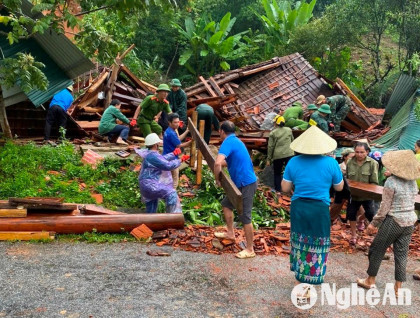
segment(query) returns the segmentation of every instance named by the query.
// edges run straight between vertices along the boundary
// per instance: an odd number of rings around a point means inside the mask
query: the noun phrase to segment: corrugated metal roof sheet
[[[72,79],[94,68],[94,64],[87,58],[83,54],[64,34],[58,34],[53,30],[49,30],[43,34],[37,34],[33,36],[39,44],[49,55],[52,59],[69,78]],[[29,1],[25,0],[22,3],[22,12],[27,15],[33,18],[39,17],[41,13],[34,14],[31,10],[33,6]]]
[[[12,45],[9,44],[8,40],[4,37],[0,37],[0,46],[2,49],[3,54],[5,58],[11,57],[20,52],[28,53],[32,54],[37,61],[42,62],[45,66],[42,70],[46,76],[49,82],[48,88],[46,91],[34,90],[26,94],[25,94],[34,105],[38,106],[52,97],[58,91],[63,89],[72,83],[72,81],[49,56],[33,38],[20,41]],[[10,106],[17,101],[21,101],[21,96],[15,96],[22,94],[21,90],[14,87],[5,91],[5,94],[8,98],[6,106]]]
[[[8,41],[4,36],[0,37],[0,47],[5,58],[10,57],[19,52],[31,53],[35,57],[37,61],[44,63],[46,67],[42,70],[47,77],[50,85],[46,91],[34,90],[26,94],[34,105],[38,106],[48,100],[57,92],[68,86],[72,83],[72,79],[90,70],[94,67],[93,63],[83,55],[81,51],[68,39],[63,34],[58,34],[52,30],[49,30],[43,34],[37,34],[32,38],[10,45]],[[3,91],[3,95],[7,97],[5,101],[7,107],[23,100],[23,92],[14,87]],[[22,3],[22,12],[27,15],[36,18],[40,13],[36,15],[31,12],[32,4],[28,1],[24,0]]]
[[[415,94],[412,94],[403,106],[398,112],[392,119],[389,125],[392,128],[386,134],[375,141],[376,144],[380,144],[387,148],[409,149],[413,149],[416,141],[420,139],[420,121],[416,118],[413,110],[415,98]]]
[[[392,116],[396,114],[410,98],[416,90],[416,81],[414,77],[405,74],[401,74],[396,86],[386,107],[386,113]]]

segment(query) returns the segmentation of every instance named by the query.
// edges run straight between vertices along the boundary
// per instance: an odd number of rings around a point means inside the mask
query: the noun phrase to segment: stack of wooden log
[[[184,216],[181,214],[128,214],[103,208],[93,205],[82,205],[70,203],[63,203],[64,198],[11,198],[8,200],[0,200],[0,238],[5,237],[22,240],[27,239],[49,239],[54,238],[52,233],[67,234],[81,234],[95,230],[100,233],[121,233],[121,231],[130,231],[142,224],[147,225],[151,230],[156,231],[171,228],[183,228],[184,224]]]

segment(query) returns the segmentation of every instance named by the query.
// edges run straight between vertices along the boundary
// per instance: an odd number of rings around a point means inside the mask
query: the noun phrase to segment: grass
[[[65,202],[78,203],[96,203],[91,196],[95,192],[103,195],[103,206],[111,209],[126,208],[144,208],[138,185],[138,173],[130,170],[130,166],[136,165],[140,163],[129,160],[107,159],[94,169],[89,165],[81,164],[81,154],[75,151],[74,146],[66,141],[55,147],[47,145],[40,147],[32,143],[24,145],[17,145],[11,142],[7,142],[4,147],[0,147],[0,199],[7,199],[11,197],[62,197]],[[180,187],[178,191],[182,200],[183,210],[187,223],[215,226],[224,224],[222,213],[221,201],[225,194],[223,189],[215,187],[214,176],[206,165],[203,169],[203,181],[200,187],[195,188],[191,185],[186,188]],[[56,236],[58,240],[93,242],[99,243],[110,242],[136,241],[129,233],[113,234],[103,234],[94,232],[81,235]],[[257,192],[252,213],[254,227],[273,227],[275,223],[271,215],[273,209],[267,205],[267,201],[262,192]],[[184,172],[190,181],[196,179],[189,167]],[[281,210],[276,210],[278,217],[287,218],[287,214]],[[160,201],[158,212],[165,212],[164,203]],[[193,192],[194,197],[183,197],[182,192]]]

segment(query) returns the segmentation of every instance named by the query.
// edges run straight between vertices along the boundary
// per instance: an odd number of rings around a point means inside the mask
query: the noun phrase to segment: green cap
[[[311,104],[310,104],[307,106],[307,110],[317,110],[319,109],[315,106],[317,105]]]
[[[181,87],[182,85],[179,79],[174,78],[170,83],[170,86],[174,86]]]
[[[318,110],[320,112],[328,114],[331,114],[330,106],[327,104],[322,104]]]
[[[297,101],[296,101],[291,105],[293,106],[297,106],[302,107],[303,106],[301,102]]]
[[[166,84],[160,84],[156,90],[156,92],[163,91],[165,91],[170,92],[170,87]]]

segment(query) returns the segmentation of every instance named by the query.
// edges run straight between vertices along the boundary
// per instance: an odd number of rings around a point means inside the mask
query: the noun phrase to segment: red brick
[[[153,231],[148,228],[145,224],[143,224],[131,231],[130,234],[137,238],[138,239],[146,239],[150,238],[153,234]]]

